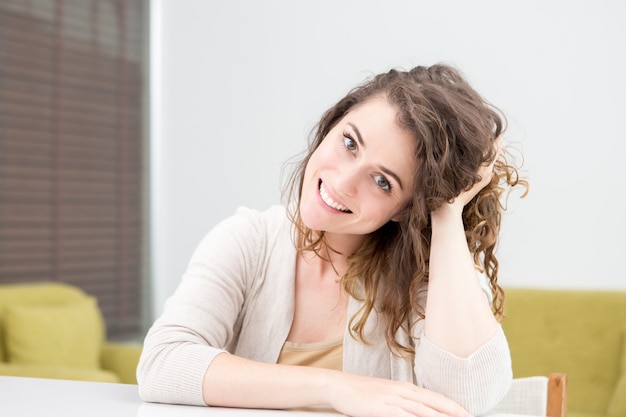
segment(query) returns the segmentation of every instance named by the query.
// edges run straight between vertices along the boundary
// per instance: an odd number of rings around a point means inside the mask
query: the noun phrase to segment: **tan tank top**
[[[277,363],[280,364],[317,367],[341,371],[343,368],[343,336],[334,340],[312,343],[300,344],[286,341],[281,350]]]

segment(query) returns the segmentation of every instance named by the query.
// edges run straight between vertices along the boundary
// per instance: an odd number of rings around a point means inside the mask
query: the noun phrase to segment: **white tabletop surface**
[[[201,407],[145,403],[139,397],[136,385],[46,379],[0,376],[0,417],[7,417],[137,417],[213,417],[217,416],[234,417],[266,417],[270,416],[285,417],[337,417],[341,415],[326,409],[312,409],[304,411],[234,409],[215,407]]]
[[[322,408],[311,408],[300,410],[271,410],[206,407],[146,403],[140,399],[136,385],[47,379],[0,376],[0,417],[150,417],[262,417],[274,416],[279,417],[337,417],[342,416],[330,409]],[[512,414],[493,413],[483,417],[529,417]]]

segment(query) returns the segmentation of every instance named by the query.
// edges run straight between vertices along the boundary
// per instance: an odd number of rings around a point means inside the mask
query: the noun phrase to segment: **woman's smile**
[[[352,213],[352,211],[344,205],[338,202],[332,197],[330,196],[326,186],[320,178],[319,183],[319,194],[323,203],[330,208],[341,213]]]

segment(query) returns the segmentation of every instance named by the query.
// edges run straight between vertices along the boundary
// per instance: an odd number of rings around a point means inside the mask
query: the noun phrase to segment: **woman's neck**
[[[307,263],[312,264],[317,263],[319,276],[335,276],[339,278],[347,271],[348,265],[348,257],[358,250],[361,245],[363,240],[363,236],[347,235],[341,235],[325,233],[323,241],[318,251],[308,251],[303,254],[303,258]]]
[[[331,256],[342,257],[346,260],[359,249],[364,240],[364,237],[359,235],[333,234],[325,232],[324,237],[324,243],[327,248],[327,251],[331,260],[335,260]]]

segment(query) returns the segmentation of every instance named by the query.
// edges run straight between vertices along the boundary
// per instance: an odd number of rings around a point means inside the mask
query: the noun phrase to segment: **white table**
[[[222,408],[218,407],[201,407],[145,403],[139,398],[136,385],[30,378],[0,376],[0,417],[151,417],[222,417],[266,417],[270,416],[285,417],[337,417],[341,415],[327,409],[315,409],[295,411]]]
[[[282,417],[338,417],[342,415],[326,408],[311,408],[299,410],[277,410],[243,409],[215,407],[202,407],[146,403],[140,399],[136,385],[16,377],[0,376],[0,417],[218,417],[267,417],[271,416]],[[493,413],[483,417],[529,417],[512,414]]]

